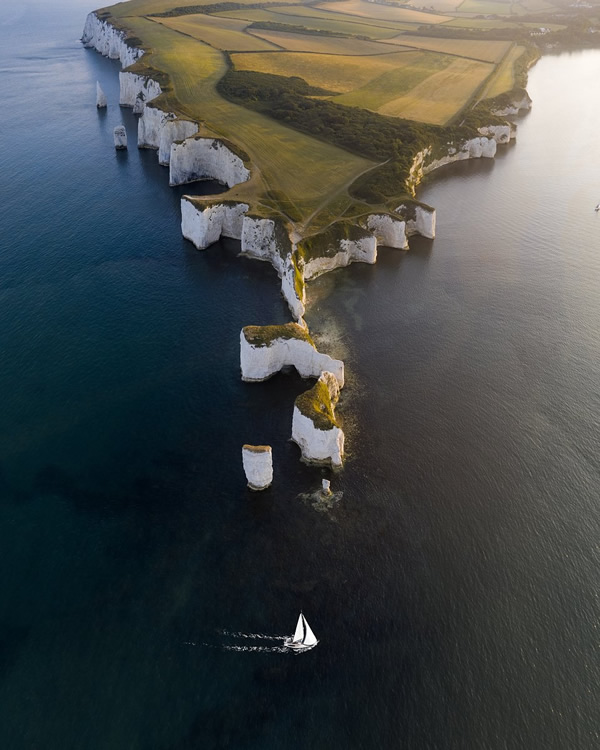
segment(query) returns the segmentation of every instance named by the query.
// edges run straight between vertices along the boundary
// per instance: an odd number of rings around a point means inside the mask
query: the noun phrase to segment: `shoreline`
[[[295,226],[279,216],[253,213],[251,204],[228,196],[181,197],[182,235],[201,250],[223,237],[241,240],[241,255],[272,263],[281,280],[281,291],[295,324],[306,331],[311,344],[301,352],[291,341],[285,326],[263,326],[268,342],[256,346],[245,340],[246,327],[240,332],[242,379],[263,380],[291,365],[304,377],[318,377],[317,384],[296,399],[293,411],[292,438],[300,447],[302,460],[338,468],[343,465],[343,433],[334,411],[344,379],[326,396],[323,391],[317,399],[311,397],[322,378],[329,384],[337,377],[324,367],[317,371],[306,361],[329,355],[318,353],[312,342],[304,316],[306,309],[306,281],[354,262],[376,263],[378,247],[408,250],[408,237],[418,234],[431,240],[435,238],[435,209],[415,199],[417,188],[426,175],[448,164],[472,158],[494,158],[498,144],[507,144],[516,136],[516,125],[505,121],[503,125],[494,124],[478,127],[480,135],[457,144],[447,144],[445,150],[432,145],[416,153],[406,183],[408,196],[391,211],[366,213],[345,221],[335,221],[316,235],[301,236]],[[87,16],[81,40],[84,46],[121,62],[119,104],[139,114],[137,147],[157,150],[159,163],[169,167],[169,184],[173,186],[213,178],[231,188],[253,180],[253,170],[248,156],[231,142],[199,135],[200,124],[151,104],[168,85],[168,78],[158,70],[139,73],[126,70],[143,59],[146,50],[131,43],[126,33],[93,11]],[[244,343],[256,361],[253,378],[244,378]],[[512,102],[502,116],[530,108],[531,101],[526,93],[519,100]],[[278,329],[276,336],[266,329]]]

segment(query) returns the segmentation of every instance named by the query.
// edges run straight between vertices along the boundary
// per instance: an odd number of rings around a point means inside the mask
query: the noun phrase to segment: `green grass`
[[[279,339],[288,340],[292,339],[304,341],[314,347],[314,342],[306,329],[296,323],[289,323],[282,325],[252,326],[245,326],[242,330],[245,338],[248,343],[255,347],[268,347],[275,341]]]
[[[335,416],[334,409],[335,403],[333,403],[327,385],[323,382],[319,380],[312,388],[301,394],[295,399],[295,405],[303,415],[312,420],[316,428],[325,431],[333,429],[340,426]]]

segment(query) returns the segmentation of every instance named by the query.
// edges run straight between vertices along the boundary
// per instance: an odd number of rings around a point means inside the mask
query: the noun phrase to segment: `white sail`
[[[314,634],[308,623],[301,613],[301,617],[303,621],[305,630],[303,641],[302,641],[305,646],[313,646],[317,643],[317,639]]]
[[[302,612],[299,616],[297,624],[292,641],[295,643],[302,643],[304,635],[303,618]]]

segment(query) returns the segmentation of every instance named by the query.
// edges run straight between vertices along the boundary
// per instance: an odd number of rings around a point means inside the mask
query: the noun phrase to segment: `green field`
[[[294,6],[277,6],[266,9],[241,9],[220,12],[218,17],[226,17],[244,19],[251,21],[271,21],[299,25],[312,29],[320,29],[335,32],[367,36],[374,39],[394,36],[398,32],[417,29],[416,24],[394,22],[365,18],[319,9],[313,6]]]
[[[204,14],[195,14],[175,17],[161,18],[152,18],[157,22],[173,30],[190,36],[220,50],[233,50],[237,51],[256,50],[276,50],[278,46],[246,32],[247,22],[242,20],[219,18]]]
[[[365,86],[382,74],[403,65],[408,52],[398,52],[382,55],[364,57],[286,52],[278,53],[241,53],[231,55],[236,70],[250,70],[277,75],[301,77],[311,85],[331,91],[341,93],[354,91],[357,87]]]
[[[515,84],[513,68],[516,61],[525,51],[525,47],[515,45],[510,51],[491,77],[482,93],[481,98],[492,98],[511,90]]]
[[[289,51],[320,53],[338,56],[343,55],[359,56],[388,54],[391,46],[375,42],[343,38],[263,30],[252,30],[252,34],[282,49]]]
[[[478,40],[452,39],[400,35],[383,43],[389,44],[399,44],[406,47],[411,47],[487,62],[497,63],[502,60],[513,42]]]
[[[361,0],[337,0],[333,2],[318,3],[317,8],[346,14],[356,17],[416,24],[438,24],[452,19],[450,16],[424,12],[407,8],[375,4]]]
[[[447,123],[475,94],[494,69],[493,64],[458,58],[455,58],[444,70],[429,77],[415,87],[407,94],[391,101],[378,110],[380,114],[442,125]]]

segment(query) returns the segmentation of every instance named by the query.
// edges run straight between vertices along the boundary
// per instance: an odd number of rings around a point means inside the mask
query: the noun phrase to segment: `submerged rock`
[[[264,490],[272,484],[273,476],[272,447],[260,445],[257,446],[246,444],[242,448],[242,457],[243,465],[249,488],[255,491]]]

